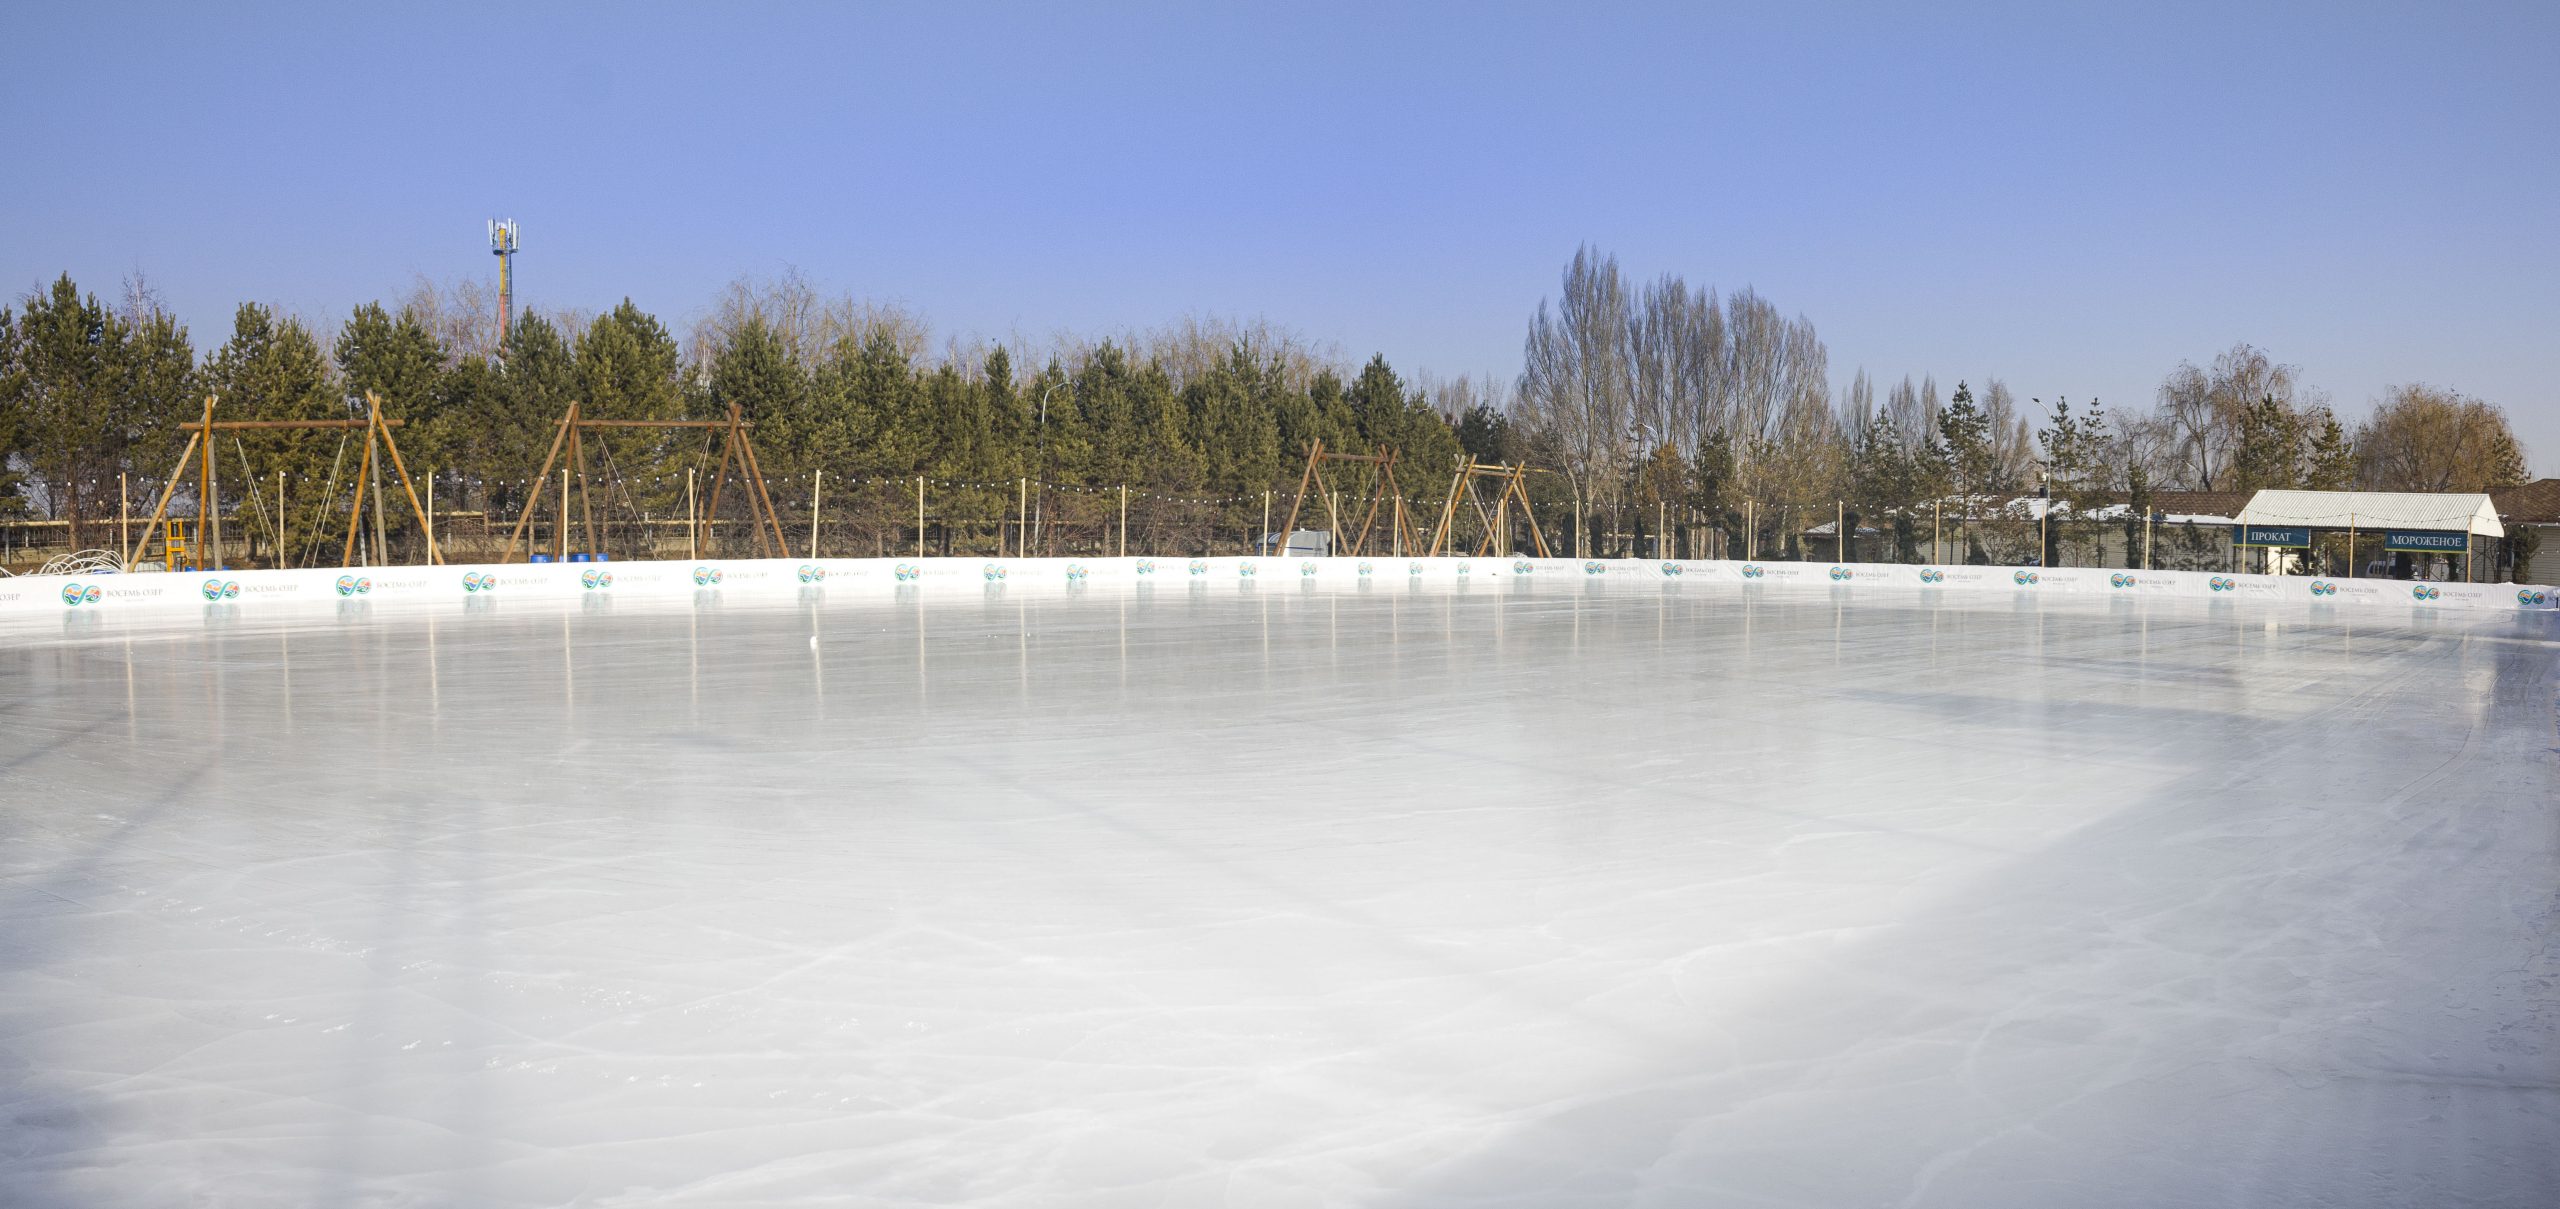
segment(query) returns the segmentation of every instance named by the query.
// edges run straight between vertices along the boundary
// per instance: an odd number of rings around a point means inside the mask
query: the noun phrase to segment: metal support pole
[[[129,570],[132,559],[129,530],[129,489],[127,473],[119,472],[119,545],[122,556],[122,567]]]
[[[1271,507],[1271,492],[1266,488],[1263,501],[1261,537],[1256,538],[1256,545],[1262,540],[1268,538],[1270,531],[1269,523]],[[1248,554],[1254,553],[1254,549],[1249,547]]]
[[[2355,578],[2357,574],[2356,546],[2357,542],[2357,524],[2355,514],[2351,512],[2347,551],[2347,566],[2346,577]]]
[[[566,563],[570,510],[569,512],[570,471],[564,466],[560,472],[559,510],[555,539],[557,561]]]
[[[823,468],[813,472],[812,503],[812,513],[810,521],[809,558],[814,559],[818,558],[819,513],[822,497]]]
[[[699,559],[699,524],[697,499],[696,468],[688,467],[686,473],[686,484],[688,559]]]
[[[1845,501],[1835,499],[1835,555],[1837,560],[1844,563],[1848,562],[1848,536],[1845,521]]]
[[[1124,483],[1120,488],[1120,525],[1119,556],[1125,558],[1127,554],[1128,522],[1128,505],[1129,497],[1128,488]]]
[[[917,557],[923,557],[925,553],[925,478],[919,474],[916,481],[917,519],[918,528],[917,547]]]

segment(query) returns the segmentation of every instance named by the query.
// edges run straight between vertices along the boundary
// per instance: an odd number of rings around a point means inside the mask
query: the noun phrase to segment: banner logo
[[[236,581],[227,582],[219,579],[209,579],[202,584],[202,592],[206,600],[212,601],[239,596],[240,587]]]
[[[1944,582],[1944,571],[1934,567],[1922,567],[1918,573],[1920,581],[1925,584],[1937,584]]]
[[[2309,586],[2309,591],[2315,597],[2326,597],[2335,596],[2338,591],[2337,584],[2324,580],[2314,579]]]
[[[1365,560],[1358,563],[1356,569],[1357,575],[1364,577],[1372,575],[1374,569],[1371,563]]]
[[[1516,560],[1512,565],[1513,574],[1520,576],[1526,576],[1532,573],[1532,566],[1527,560]]]
[[[1829,568],[1827,575],[1834,582],[1846,581],[1852,578],[1852,573],[1848,568],[1836,565]]]
[[[1665,562],[1660,565],[1660,572],[1667,577],[1680,577],[1685,570],[1680,564],[1672,562]]]
[[[985,580],[989,582],[1000,582],[1006,579],[1007,569],[1002,563],[989,563],[984,565],[982,573]]]
[[[2236,580],[2218,575],[2210,578],[2208,582],[2209,590],[2213,592],[2233,591],[2239,586]]]
[[[2413,587],[2413,597],[2420,601],[2432,601],[2438,599],[2440,595],[2439,589],[2433,585],[2427,584],[2418,584]]]
[[[474,571],[465,573],[462,579],[462,585],[467,593],[475,593],[485,591],[494,591],[497,586],[497,577],[493,574],[485,574]]]
[[[1249,578],[1255,576],[1258,572],[1257,565],[1251,561],[1239,562],[1238,570],[1240,578]]]
[[[803,564],[798,567],[796,573],[801,583],[821,583],[826,577],[826,569],[822,566],[811,564]]]
[[[920,569],[916,564],[902,562],[895,565],[893,569],[894,578],[899,582],[911,581],[919,577]],[[992,573],[988,578],[997,578]]]
[[[1088,569],[1081,563],[1069,563],[1065,568],[1065,577],[1071,583],[1080,582],[1086,579],[1088,575]]]
[[[2112,573],[2109,577],[2110,587],[2120,589],[2134,587],[2137,582],[2134,576],[2122,573]]]
[[[341,575],[335,580],[334,589],[342,597],[368,594],[372,586],[370,579],[366,577],[347,575]],[[494,587],[494,578],[489,585]]]
[[[76,583],[66,583],[60,592],[65,605],[95,604],[102,598],[101,590],[95,585],[83,585]]]
[[[1455,569],[1458,575],[1463,576],[1470,574],[1471,570],[1471,564],[1466,562],[1460,562]]]
[[[718,568],[709,566],[696,566],[692,572],[693,581],[698,586],[711,586],[719,584],[722,579],[722,573]]]
[[[610,572],[598,569],[589,569],[582,572],[580,579],[583,588],[587,590],[610,587],[614,581]]]
[[[1300,560],[1299,569],[1301,576],[1312,576],[1318,574],[1318,564],[1313,560]]]
[[[1601,575],[1606,571],[1603,563],[1597,560],[1586,560],[1582,565],[1586,575]]]
[[[1135,565],[1135,573],[1141,575],[1152,575],[1155,570],[1155,565],[1151,559],[1139,559]]]
[[[1755,564],[1746,563],[1740,569],[1741,576],[1746,579],[1760,579],[1765,573],[1763,568]]]
[[[2549,603],[2549,596],[2545,592],[2528,589],[2520,589],[2517,594],[2519,606],[2542,606]]]
[[[1196,576],[1205,574],[1208,569],[1208,563],[1206,559],[1191,559],[1188,565],[1188,574]]]
[[[2019,586],[2032,586],[2041,582],[2038,573],[2030,570],[2019,570],[2013,573],[2013,582]]]

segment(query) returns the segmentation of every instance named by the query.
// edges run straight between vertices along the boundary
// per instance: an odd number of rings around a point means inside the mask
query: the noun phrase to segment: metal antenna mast
[[[499,288],[500,320],[499,343],[504,344],[512,324],[514,278],[512,270],[512,261],[518,249],[518,234],[516,221],[512,219],[493,219],[487,224],[492,251],[500,260]]]

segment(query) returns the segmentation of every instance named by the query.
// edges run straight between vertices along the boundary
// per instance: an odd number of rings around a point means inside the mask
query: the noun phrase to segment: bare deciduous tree
[[[2354,442],[2358,482],[2369,490],[2452,492],[2478,492],[2522,483],[2526,473],[2523,452],[2502,411],[2492,404],[2446,389],[2424,385],[2392,387],[2372,417],[2359,427]]]

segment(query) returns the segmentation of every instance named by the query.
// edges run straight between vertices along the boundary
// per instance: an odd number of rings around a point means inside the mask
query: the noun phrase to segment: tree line
[[[544,489],[531,481],[572,401],[589,417],[640,420],[747,418],[778,505],[883,551],[925,538],[940,550],[1023,549],[1025,509],[1038,508],[1041,549],[1102,549],[1124,489],[1137,497],[1131,548],[1170,552],[1241,544],[1265,525],[1266,492],[1286,500],[1312,442],[1346,453],[1398,450],[1402,495],[1427,529],[1460,459],[1529,465],[1538,522],[1564,552],[1794,553],[1807,526],[1840,515],[1890,534],[1882,557],[1915,557],[1932,506],[1974,512],[2036,488],[2086,513],[2111,500],[2144,509],[2153,492],[2293,486],[2475,491],[2523,480],[2523,454],[2496,406],[2433,386],[2400,386],[2352,425],[2301,383],[2299,370],[2247,345],[2168,373],[2148,410],[2019,398],[1996,378],[1959,382],[1945,398],[1929,376],[1878,388],[1863,369],[1836,392],[1816,328],[1748,289],[1721,296],[1672,277],[1632,284],[1612,257],[1585,247],[1530,318],[1518,379],[1400,373],[1381,355],[1357,363],[1271,325],[1199,320],[1103,340],[941,342],[911,313],[821,293],[797,276],[732,284],[682,336],[628,299],[601,313],[527,310],[502,335],[485,287],[419,285],[402,298],[360,305],[327,330],[255,302],[238,306],[228,336],[204,352],[141,280],[106,302],[65,276],[0,310],[0,515],[62,520],[74,548],[114,544],[104,525],[160,488],[208,394],[224,419],[344,419],[381,398],[413,472],[434,481],[439,513],[476,514],[499,527]],[[225,525],[278,562],[312,561],[350,495],[357,461],[342,434],[247,431],[216,442]],[[595,433],[581,477],[618,524],[659,523],[686,514],[686,477],[710,474],[716,433],[663,428]],[[1372,472],[1352,466],[1335,477],[1347,494],[1366,494]],[[925,535],[914,530],[916,479],[931,502]]]

